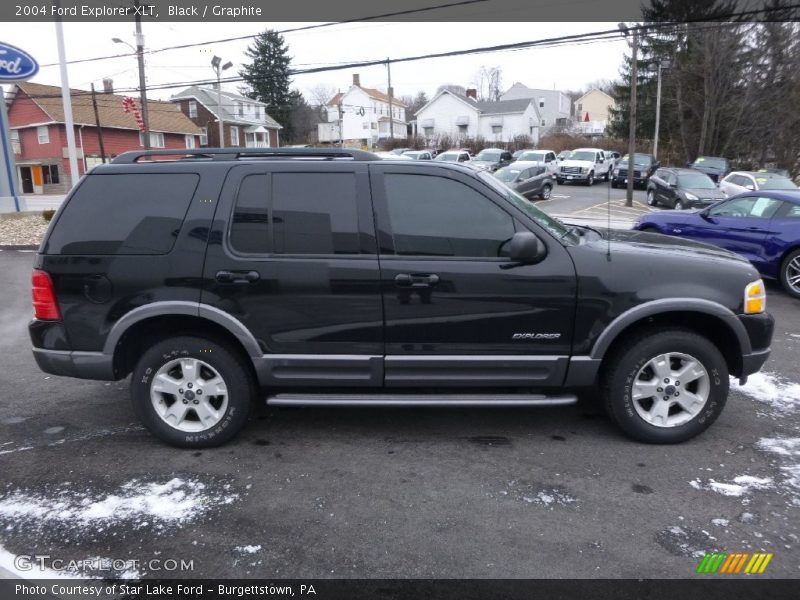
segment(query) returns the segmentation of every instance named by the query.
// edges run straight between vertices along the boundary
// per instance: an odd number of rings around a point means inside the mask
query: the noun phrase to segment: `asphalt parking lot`
[[[45,554],[67,560],[98,558],[130,561],[126,566],[98,571],[104,576],[259,577],[580,578],[584,577],[691,578],[706,551],[775,553],[763,577],[797,577],[800,570],[800,375],[796,370],[800,341],[800,304],[770,285],[769,308],[777,320],[772,356],[762,373],[741,388],[733,381],[728,405],[715,425],[700,437],[678,446],[650,446],[629,441],[597,410],[590,393],[577,406],[542,409],[265,409],[255,414],[242,436],[220,449],[196,451],[168,448],[140,428],[130,407],[126,380],[109,384],[45,376],[34,364],[27,336],[31,252],[1,251],[0,338],[0,566],[12,570],[14,555]],[[575,212],[598,204],[606,190],[559,185],[550,210]],[[191,562],[184,570],[169,570],[168,560]]]

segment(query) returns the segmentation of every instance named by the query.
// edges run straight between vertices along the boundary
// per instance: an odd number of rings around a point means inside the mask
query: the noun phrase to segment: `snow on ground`
[[[699,490],[706,490],[713,491],[728,496],[742,497],[754,490],[758,490],[767,489],[773,487],[773,482],[772,478],[768,477],[761,478],[747,475],[741,475],[733,478],[732,482],[718,482],[713,479],[703,482],[698,478],[689,482],[692,487]]]
[[[254,554],[262,549],[262,545],[248,545],[244,546],[236,546],[234,549],[235,551],[246,554]]]
[[[13,491],[0,497],[0,521],[11,529],[30,531],[39,531],[56,524],[75,529],[101,531],[110,527],[119,526],[135,529],[152,526],[159,531],[171,525],[182,525],[200,517],[216,507],[232,503],[238,499],[238,494],[230,492],[230,485],[212,489],[202,482],[175,477],[165,483],[147,482],[135,479],[122,484],[117,490],[110,492],[99,492],[91,489],[75,490],[75,485],[65,484],[56,489],[35,493],[24,490]]]
[[[760,372],[750,375],[745,386],[732,385],[732,389],[737,390],[759,402],[767,405],[782,414],[792,413],[800,408],[800,384],[788,381],[777,375],[767,372]]]

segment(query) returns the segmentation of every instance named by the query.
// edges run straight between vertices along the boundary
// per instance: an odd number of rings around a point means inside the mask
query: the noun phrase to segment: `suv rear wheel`
[[[654,191],[655,190],[651,189],[647,191],[647,204],[651,206],[656,206],[657,203]]]
[[[710,426],[720,414],[726,402],[729,385],[728,369],[724,358],[716,346],[707,339],[691,331],[677,328],[654,329],[630,340],[610,358],[610,367],[604,375],[603,390],[606,410],[611,418],[632,438],[649,443],[678,443],[694,437]]]
[[[552,186],[549,184],[545,184],[542,189],[542,190],[539,195],[540,199],[546,200],[550,198],[552,189]]]
[[[142,355],[132,375],[131,390],[134,411],[148,430],[157,437],[171,445],[186,448],[204,448],[217,446],[229,440],[244,427],[254,395],[255,388],[250,372],[240,365],[239,358],[225,346],[200,337],[182,336],[159,341]]]

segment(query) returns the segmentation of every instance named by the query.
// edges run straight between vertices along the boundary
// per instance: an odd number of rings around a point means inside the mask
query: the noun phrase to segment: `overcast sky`
[[[379,22],[346,24],[285,35],[295,68],[315,67],[335,63],[405,56],[540,39],[616,28],[614,23],[394,23]],[[422,89],[430,96],[443,82],[468,86],[481,65],[502,67],[504,89],[518,81],[530,87],[567,90],[580,88],[597,79],[616,79],[626,46],[622,39],[585,44],[436,59],[392,65],[392,78],[396,96],[411,95]],[[214,77],[209,62],[214,53],[235,64],[226,74],[234,74],[245,59],[247,40],[221,43],[212,40],[258,33],[267,28],[288,29],[309,23],[144,23],[146,49],[153,49],[185,43],[210,42],[198,47],[146,55],[147,86]],[[127,48],[111,41],[115,36],[134,44],[133,23],[64,23],[67,60],[130,52]],[[72,88],[88,89],[92,82],[101,90],[103,77],[111,77],[117,89],[138,87],[135,56],[69,65],[69,83]],[[42,64],[58,62],[54,23],[27,23],[3,29],[2,40],[28,51]],[[318,85],[346,89],[352,80],[353,69],[295,76],[293,85],[308,97],[308,91]],[[362,85],[386,89],[386,67],[359,68]],[[43,67],[33,82],[60,85],[59,68]],[[165,99],[179,90],[151,91],[151,97]],[[230,84],[226,88],[236,92],[239,84]]]

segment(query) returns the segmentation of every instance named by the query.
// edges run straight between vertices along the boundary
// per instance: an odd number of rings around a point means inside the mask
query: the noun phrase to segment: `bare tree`
[[[438,87],[436,91],[437,94],[442,91],[445,90],[461,95],[466,95],[466,87],[456,84],[443,84]]]
[[[482,100],[495,101],[499,100],[502,93],[502,69],[499,67],[491,67],[481,66],[474,76],[473,84],[477,91],[478,99]]]

